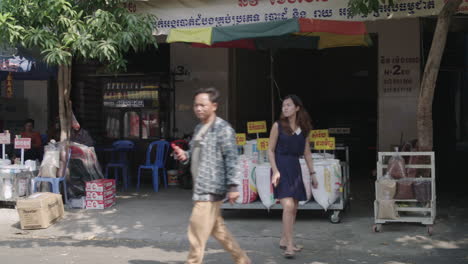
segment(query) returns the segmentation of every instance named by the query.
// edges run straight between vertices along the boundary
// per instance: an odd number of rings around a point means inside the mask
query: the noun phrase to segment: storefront
[[[42,150],[47,141],[47,135],[50,129],[51,119],[51,111],[54,107],[55,101],[51,101],[49,96],[53,93],[56,74],[56,70],[52,67],[48,67],[44,64],[36,61],[30,52],[9,48],[2,49],[0,76],[1,89],[0,108],[0,121],[2,153],[0,157],[0,202],[9,202],[32,193],[31,179],[37,175],[37,165],[35,161],[25,161],[31,157],[42,159]],[[30,123],[31,130],[28,135],[32,133],[37,135],[34,143],[28,138],[22,138],[26,123]]]

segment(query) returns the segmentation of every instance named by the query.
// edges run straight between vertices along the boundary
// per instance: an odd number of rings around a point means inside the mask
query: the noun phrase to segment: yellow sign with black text
[[[268,150],[269,143],[269,139],[267,138],[260,138],[258,139],[257,140],[257,149],[261,151],[265,151]]]
[[[310,142],[314,142],[316,139],[321,138],[327,138],[329,137],[329,133],[328,129],[323,129],[321,130],[311,130],[310,135]]]
[[[267,131],[267,128],[266,121],[257,121],[253,122],[248,122],[247,125],[247,130],[249,134],[264,133],[268,132]]]
[[[318,138],[314,140],[314,149],[317,150],[335,150],[336,146],[334,137],[329,137],[325,138]]]
[[[246,134],[244,133],[237,133],[236,136],[236,144],[240,146],[246,145]]]

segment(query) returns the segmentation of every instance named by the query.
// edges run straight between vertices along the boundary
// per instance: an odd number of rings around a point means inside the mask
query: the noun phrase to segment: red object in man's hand
[[[187,158],[184,151],[176,144],[175,143],[171,143],[171,146],[174,151],[175,157],[178,160],[185,161]]]

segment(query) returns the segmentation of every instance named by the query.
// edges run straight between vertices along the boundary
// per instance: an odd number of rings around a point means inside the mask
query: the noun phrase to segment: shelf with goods
[[[103,94],[103,103],[105,119],[106,133],[108,139],[151,140],[156,140],[170,137],[170,133],[173,111],[173,106],[172,104],[174,95],[173,91],[172,78],[166,74],[151,74],[138,76],[120,76],[105,78],[102,79]]]
[[[436,214],[436,196],[435,173],[435,161],[434,152],[379,152],[377,166],[377,179],[375,184],[376,192],[376,198],[374,202],[374,223],[373,230],[379,233],[382,229],[382,224],[397,222],[418,223],[426,225],[428,234],[432,235]],[[406,157],[406,160],[410,160],[409,165],[405,160],[404,169],[404,177],[395,179],[386,175],[389,169],[389,164],[390,158],[395,156]],[[387,186],[394,183],[395,194],[391,195],[392,191],[384,190]],[[390,209],[384,209],[383,203],[391,204]],[[379,196],[386,194],[393,197],[383,199]],[[412,170],[415,177],[409,177],[409,170]],[[383,210],[387,211],[385,218],[379,210]],[[387,216],[389,210],[394,210],[391,217]],[[425,188],[417,190],[416,185]],[[386,185],[383,185],[383,180],[387,180]],[[405,192],[404,197],[400,197],[403,191]],[[418,197],[418,192],[425,194]]]

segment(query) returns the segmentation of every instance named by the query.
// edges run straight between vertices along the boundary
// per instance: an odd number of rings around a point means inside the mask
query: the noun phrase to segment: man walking
[[[232,203],[239,197],[238,186],[240,182],[237,172],[238,156],[234,130],[227,122],[216,115],[218,105],[219,93],[215,88],[203,88],[196,92],[194,98],[194,113],[201,122],[195,127],[193,138],[190,144],[190,150],[186,152],[177,146],[173,146],[176,158],[184,162],[191,161],[191,170],[194,181],[193,199],[194,205],[188,228],[188,237],[190,244],[190,250],[186,264],[200,264],[203,260],[206,243],[211,235],[219,241],[226,250],[230,252],[236,264],[251,264],[251,261],[225,226],[220,207],[223,199],[227,196],[228,200]]]

